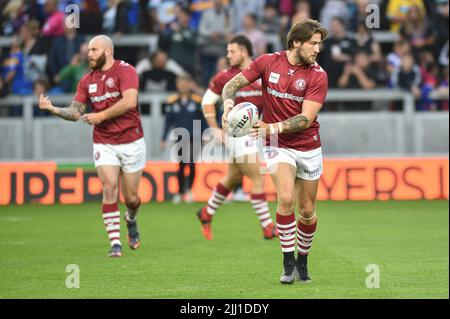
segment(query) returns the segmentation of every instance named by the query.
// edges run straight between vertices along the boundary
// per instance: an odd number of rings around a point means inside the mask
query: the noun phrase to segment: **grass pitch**
[[[0,298],[251,298],[449,298],[449,201],[389,201],[385,202],[318,202],[318,227],[309,259],[309,268],[313,282],[306,284],[281,285],[278,280],[282,269],[282,256],[278,240],[263,240],[259,224],[249,203],[224,204],[216,214],[213,224],[214,240],[210,242],[203,240],[195,213],[202,203],[177,205],[152,203],[143,205],[138,218],[142,241],[141,249],[132,252],[125,244],[126,228],[123,222],[121,228],[124,257],[115,259],[108,258],[109,243],[102,221],[99,203],[63,206],[59,205],[47,206],[33,205],[0,207]],[[74,263],[80,268],[80,289],[66,288],[66,266]],[[380,288],[366,289],[366,266],[376,264],[380,271]],[[276,206],[271,202],[272,214]]]

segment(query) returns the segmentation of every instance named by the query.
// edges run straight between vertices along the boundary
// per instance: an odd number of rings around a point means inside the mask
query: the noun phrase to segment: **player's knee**
[[[293,195],[294,194],[286,193],[281,193],[283,194],[279,194],[278,197],[279,204],[282,208],[287,209],[292,209],[294,205],[294,201],[295,199]]]
[[[227,176],[224,181],[224,184],[226,184],[230,186],[231,187],[233,187],[241,182],[242,178],[242,175],[240,174],[236,174],[228,176]]]
[[[299,213],[304,217],[308,218],[312,216],[314,216],[313,215],[315,211],[315,207],[314,203],[302,203],[302,204],[299,208]]]
[[[124,201],[125,199],[125,204],[127,207],[134,208],[138,206],[140,202],[139,196],[136,194],[131,194],[133,195],[129,195],[125,196]]]
[[[115,200],[117,197],[118,193],[118,189],[117,185],[109,184],[110,183],[105,183],[103,186],[103,197],[108,200]]]

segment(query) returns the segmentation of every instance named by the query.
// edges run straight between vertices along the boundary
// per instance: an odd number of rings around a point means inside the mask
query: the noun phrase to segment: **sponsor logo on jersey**
[[[296,96],[292,94],[288,93],[282,93],[268,87],[267,89],[268,93],[276,97],[280,98],[293,100],[299,102],[303,102],[304,98],[305,97]]]
[[[89,84],[89,93],[95,93],[97,90],[97,84],[95,83],[93,84]]]
[[[293,76],[295,71],[296,70],[290,69],[288,71],[288,76]]]
[[[280,76],[280,74],[272,72],[271,71],[269,78],[269,82],[276,84],[278,83]]]
[[[120,92],[116,92],[118,91],[114,92],[108,92],[105,94],[101,96],[94,96],[90,98],[92,103],[101,102],[109,98],[114,98],[120,96]]]

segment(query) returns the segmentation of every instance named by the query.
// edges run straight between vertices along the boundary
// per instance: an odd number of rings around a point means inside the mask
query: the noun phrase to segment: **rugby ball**
[[[228,114],[227,118],[228,122],[228,126],[227,131],[230,136],[235,137],[240,137],[245,135],[249,133],[251,128],[255,125],[258,120],[259,115],[257,107],[253,104],[249,102],[243,102],[234,106],[232,110]]]

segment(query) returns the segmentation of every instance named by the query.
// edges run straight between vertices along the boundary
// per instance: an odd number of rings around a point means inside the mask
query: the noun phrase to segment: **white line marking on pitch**
[[[33,219],[30,217],[26,217],[8,216],[2,216],[4,217],[0,217],[0,221],[11,222],[31,221]]]

